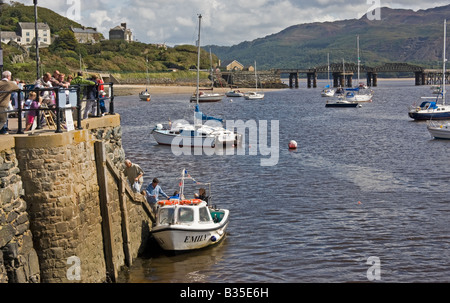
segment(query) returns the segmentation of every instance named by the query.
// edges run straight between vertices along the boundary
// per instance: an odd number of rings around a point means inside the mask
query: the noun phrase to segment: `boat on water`
[[[444,19],[444,39],[443,62],[443,82],[442,89],[439,95],[435,97],[424,97],[421,99],[430,99],[425,101],[424,101],[418,106],[411,106],[409,110],[409,117],[415,120],[439,120],[450,119],[450,105],[446,105],[446,85],[445,81],[446,77],[446,39],[447,23]]]
[[[172,123],[166,126],[158,123],[151,133],[158,144],[183,147],[226,147],[241,145],[242,135],[226,129],[222,125],[223,119],[208,116],[202,113],[199,106],[200,98],[199,88],[200,44],[201,15],[199,15],[198,59],[197,72],[197,83],[196,104],[194,112],[194,124],[191,124],[185,121]],[[204,121],[215,121],[214,125],[203,124]]]
[[[143,101],[147,101],[147,102],[151,101],[151,95],[148,89],[149,85],[149,77],[148,62],[148,58],[146,58],[147,68],[147,86],[145,90],[140,92],[139,95],[140,100]]]
[[[186,180],[193,180],[194,184],[202,186],[209,185],[209,198],[210,196],[210,183],[203,184],[196,182],[188,173],[185,169],[183,169],[181,178],[179,196],[168,200],[158,201],[156,205],[156,222],[152,229],[152,234],[161,248],[167,251],[174,251],[178,252],[195,250],[204,248],[218,244],[225,236],[227,227],[229,223],[230,211],[226,209],[222,209],[212,206],[210,201],[205,201],[201,199],[184,199],[185,191],[184,189]]]
[[[329,54],[327,55],[328,69],[328,82],[329,84],[325,86],[321,93],[321,96],[324,97],[332,97],[335,95],[336,91],[335,89],[331,88],[330,73],[330,67]]]
[[[432,137],[436,138],[437,139],[445,139],[450,140],[450,122],[442,123],[438,123],[434,121],[428,121],[427,124],[427,129]]]
[[[362,102],[372,102],[373,95],[373,91],[369,90],[370,89],[363,88],[357,87],[359,88],[350,89],[346,89],[345,99],[349,101]]]
[[[343,98],[337,98],[334,100],[328,100],[325,105],[325,107],[347,108],[350,108],[361,107],[359,103],[355,101],[349,101]]]
[[[218,102],[222,100],[225,96],[224,94],[208,92],[201,91],[197,92],[197,91],[191,96],[190,101],[191,102],[197,102],[197,99],[199,103],[209,102]]]
[[[151,101],[151,95],[147,88],[146,90],[139,93],[139,97],[141,101]]]
[[[441,123],[439,124],[432,120],[431,120],[427,122],[427,129],[432,137],[433,137],[437,139],[450,139],[450,122]],[[446,88],[445,78],[446,70],[446,27],[447,29],[446,23],[446,19],[444,22],[444,36],[443,69],[443,81],[442,90],[441,95],[442,93],[443,104],[445,104]]]
[[[235,89],[237,90],[232,90],[227,92],[225,95],[228,97],[234,97],[238,98],[240,97],[244,97],[245,93],[241,92],[242,91]]]
[[[250,92],[246,94],[245,95],[245,99],[248,100],[253,100],[264,99],[265,95],[264,93],[258,92],[258,81],[256,65],[256,60],[255,62],[255,90],[254,92]]]

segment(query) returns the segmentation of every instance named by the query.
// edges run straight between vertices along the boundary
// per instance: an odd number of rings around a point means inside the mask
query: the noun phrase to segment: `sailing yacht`
[[[149,80],[149,76],[148,61],[148,57],[146,58],[147,68],[147,86],[145,90],[139,93],[139,97],[141,101],[151,101],[151,95],[149,91],[148,92]]]
[[[359,35],[357,35],[357,60],[358,70],[357,74],[358,80],[358,85],[356,88],[352,88],[346,89],[347,93],[345,95],[345,99],[349,101],[360,102],[372,102],[373,95],[373,91],[367,87],[367,86],[360,82],[360,67],[361,63],[360,50]]]
[[[256,65],[256,60],[255,63],[255,80],[256,84],[255,88],[255,92],[250,92],[244,95],[246,100],[250,100],[263,99],[265,95],[264,94],[257,91],[258,89],[258,81]]]
[[[430,120],[427,124],[427,128],[431,136],[437,139],[450,139],[450,122],[442,123],[444,124],[439,124],[434,121]],[[446,61],[447,63],[446,54],[446,20],[444,20],[444,41],[443,64],[443,77],[442,94],[443,104],[445,104],[446,94],[446,85],[445,81],[446,69]],[[450,116],[446,119],[450,119]],[[434,116],[433,119],[437,119]]]
[[[328,82],[329,84],[325,86],[321,93],[321,96],[324,97],[332,97],[335,95],[336,91],[332,88],[331,89],[330,74],[330,68],[329,53],[327,57],[328,58],[327,63],[328,61]]]
[[[446,75],[446,61],[447,63],[446,54],[446,20],[444,20],[444,41],[443,64],[443,79],[442,92],[436,97],[424,97],[421,99],[429,99],[422,102],[418,107],[414,106],[410,107],[409,114],[410,118],[417,120],[441,120],[450,119],[450,105],[446,105],[446,87],[445,83]],[[437,130],[437,128],[432,125],[428,125],[428,129],[431,133],[432,130]]]
[[[196,103],[194,114],[194,124],[190,124],[185,122],[179,122],[164,128],[163,124],[159,124],[152,130],[152,134],[157,143],[161,145],[166,145],[186,147],[213,147],[239,145],[243,136],[221,127],[222,119],[207,116],[200,111],[199,103],[200,95],[199,91],[200,55],[200,32],[202,15],[199,15],[198,54],[197,75],[197,84]],[[203,121],[209,121],[212,120],[218,122],[214,126],[203,124]]]

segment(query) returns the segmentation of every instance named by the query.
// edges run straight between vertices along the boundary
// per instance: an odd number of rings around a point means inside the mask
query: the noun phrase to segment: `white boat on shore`
[[[210,206],[206,201],[199,199],[183,199],[184,195],[184,187],[186,179],[193,179],[183,168],[182,176],[182,180],[180,184],[180,199],[165,200],[157,202],[156,211],[156,223],[152,230],[152,234],[161,248],[167,251],[177,251],[175,252],[187,251],[205,248],[219,243],[226,236],[226,229],[229,223],[229,218],[230,212],[226,209],[220,209]],[[194,179],[194,184],[198,184]]]

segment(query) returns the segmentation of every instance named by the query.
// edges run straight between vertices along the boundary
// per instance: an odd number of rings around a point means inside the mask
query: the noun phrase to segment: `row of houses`
[[[1,42],[6,44],[12,41],[23,46],[28,46],[35,45],[35,23],[29,22],[19,22],[16,31],[0,31]],[[70,27],[70,29],[79,43],[96,43],[101,40],[102,34],[95,28],[84,28],[86,27],[78,28]],[[127,42],[131,42],[133,38],[132,31],[126,27],[126,22],[109,30],[109,40],[122,40]],[[46,47],[52,44],[53,40],[52,39],[50,27],[47,23],[37,23],[39,44],[40,47]]]

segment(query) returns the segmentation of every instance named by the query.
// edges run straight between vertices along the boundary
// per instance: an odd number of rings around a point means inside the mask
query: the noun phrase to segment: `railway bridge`
[[[283,74],[289,74],[289,86],[292,88],[299,88],[299,74],[306,74],[308,88],[317,87],[317,77],[319,73],[331,73],[334,87],[352,87],[353,78],[357,75],[359,79],[363,79],[362,74],[366,74],[367,85],[373,87],[378,86],[378,74],[381,73],[405,72],[414,73],[416,85],[441,85],[444,80],[446,84],[450,84],[450,71],[443,77],[442,70],[434,69],[426,69],[422,67],[405,63],[387,63],[383,65],[372,67],[361,65],[358,72],[358,65],[353,63],[341,63],[343,64],[333,63],[335,64],[320,66],[309,69],[277,69],[276,73],[280,75]]]

